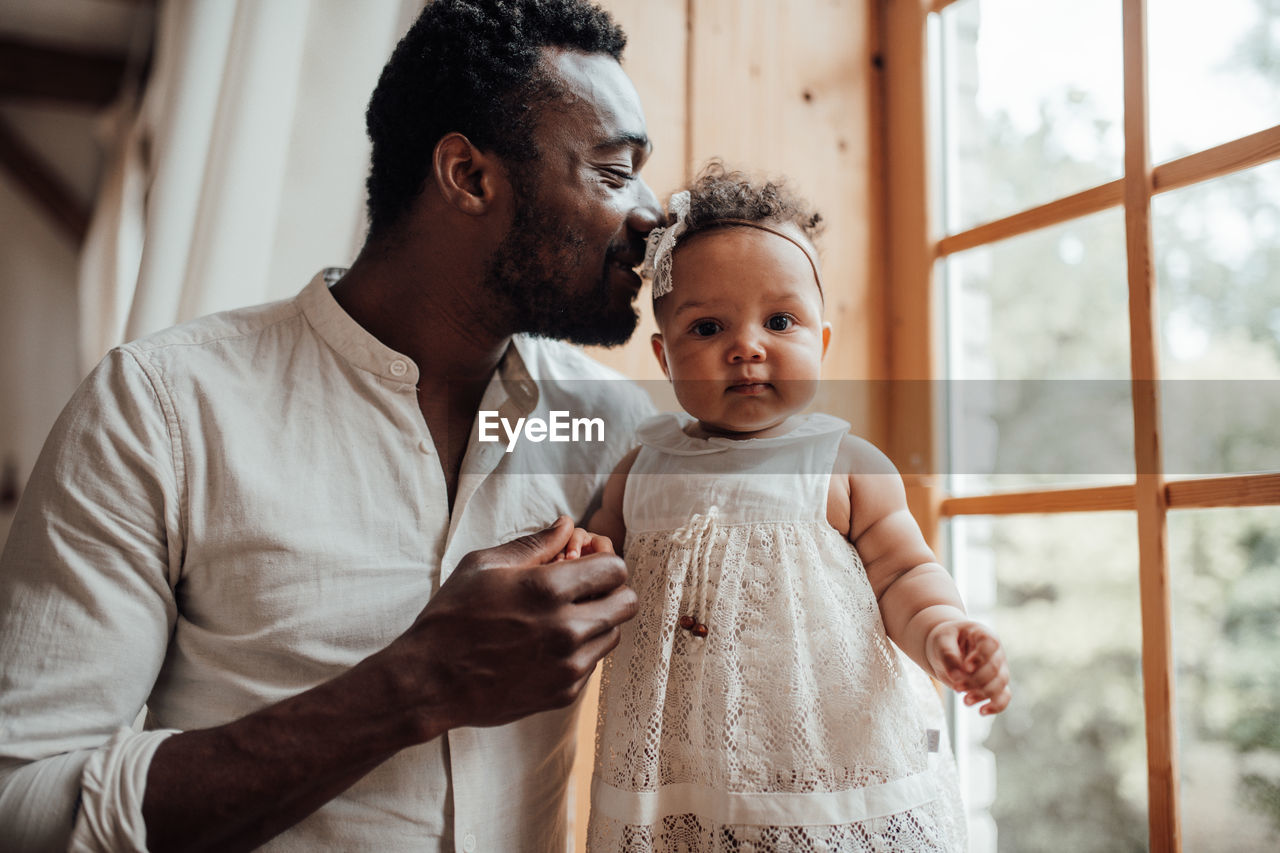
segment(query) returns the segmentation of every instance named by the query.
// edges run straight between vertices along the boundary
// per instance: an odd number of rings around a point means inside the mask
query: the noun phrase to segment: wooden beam
[[[84,49],[40,44],[7,37],[0,39],[0,97],[67,102],[102,107],[116,98],[124,76],[127,62],[124,55],[88,51]]]
[[[1105,210],[1124,203],[1124,179],[1118,179],[1033,208],[944,237],[936,244],[935,254],[940,257],[988,244]],[[1280,125],[1153,167],[1153,192],[1162,193],[1245,169],[1280,158]]]
[[[90,213],[55,171],[21,139],[6,120],[0,117],[0,164],[28,194],[31,198],[77,246],[83,242],[88,226]]]
[[[1118,180],[1083,191],[944,238],[937,243],[935,252],[940,257],[1057,224],[1104,210],[1123,203],[1123,179]]]
[[[1280,505],[1280,473],[1264,473],[1168,482],[1166,486],[1167,504],[1175,509]]]
[[[1124,188],[1132,393],[1134,415],[1136,478],[1135,488],[1139,549],[1139,589],[1142,631],[1142,667],[1147,752],[1149,847],[1153,853],[1177,853],[1181,850],[1175,717],[1173,640],[1167,546],[1167,502],[1160,445],[1157,315],[1155,292],[1151,208],[1154,180],[1149,156],[1146,0],[1123,0],[1123,38],[1125,163]]]
[[[1258,165],[1280,158],[1280,124],[1253,134],[1156,166],[1154,170],[1154,188],[1157,193],[1172,190]]]
[[[1134,487],[1131,483],[1111,486],[1023,491],[960,497],[948,497],[941,502],[940,511],[943,516],[950,517],[965,515],[1010,515],[1025,514],[1135,510]]]
[[[943,517],[970,515],[1010,515],[1075,512],[1132,511],[1136,509],[1135,484],[1023,491],[943,498],[939,511]],[[1280,506],[1280,472],[1200,478],[1165,482],[1165,504],[1172,509],[1263,506]]]

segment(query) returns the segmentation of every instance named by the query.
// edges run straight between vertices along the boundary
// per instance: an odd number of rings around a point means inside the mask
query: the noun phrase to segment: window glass
[[[1280,347],[1280,162],[1275,162],[1153,197],[1152,207],[1157,289],[1160,317],[1161,392],[1164,468],[1170,477],[1280,469]]]
[[[1280,833],[1280,657],[1280,507],[1172,511],[1168,519],[1170,566],[1173,602],[1180,787],[1184,849],[1244,853],[1275,850]]]
[[[944,150],[942,198],[946,233],[954,233],[1121,177],[1123,166],[1123,94],[1121,16],[1116,0],[960,0],[942,11],[935,69],[942,77],[935,89],[942,103],[933,110],[936,136],[939,130]]]
[[[948,465],[953,493],[963,494],[1002,488],[1130,482],[1134,471],[1123,213],[1110,210],[957,254],[945,260],[941,277],[946,296]]]
[[[949,522],[950,558],[970,614],[991,623],[1000,636],[1010,663],[1014,699],[1007,711],[986,719],[965,708],[956,709],[956,736],[973,831],[972,852],[1044,853],[1145,850],[1147,842],[1147,789],[1136,525],[1132,512],[1005,517],[960,517]]]
[[[1280,4],[1270,0],[1214,0],[1210,11],[1201,0],[1148,0],[1148,33],[1150,138],[1153,161],[1158,163],[1226,142],[1280,123]]]

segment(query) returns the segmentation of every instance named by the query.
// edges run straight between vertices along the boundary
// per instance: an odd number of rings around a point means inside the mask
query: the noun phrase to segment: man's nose
[[[664,214],[656,196],[646,182],[641,178],[637,178],[633,183],[636,189],[636,203],[629,215],[628,222],[629,227],[643,235],[663,223]]]

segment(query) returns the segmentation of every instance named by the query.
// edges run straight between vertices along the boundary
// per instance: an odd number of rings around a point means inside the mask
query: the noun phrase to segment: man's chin
[[[595,346],[610,348],[621,346],[631,339],[639,323],[639,312],[632,306],[628,306],[628,312],[624,315],[616,311],[614,316],[601,318],[597,315],[594,323],[586,323],[580,322],[547,324],[539,328],[525,330],[530,334],[541,337],[560,340],[583,346]]]

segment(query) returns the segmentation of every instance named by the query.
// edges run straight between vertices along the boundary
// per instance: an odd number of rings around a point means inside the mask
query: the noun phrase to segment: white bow
[[[674,223],[664,228],[654,228],[647,237],[645,260],[642,267],[642,276],[652,279],[653,298],[659,298],[671,291],[673,285],[671,280],[672,254],[679,237],[685,232],[690,204],[690,193],[686,190],[675,194],[670,198],[668,206],[670,212],[675,218]]]

